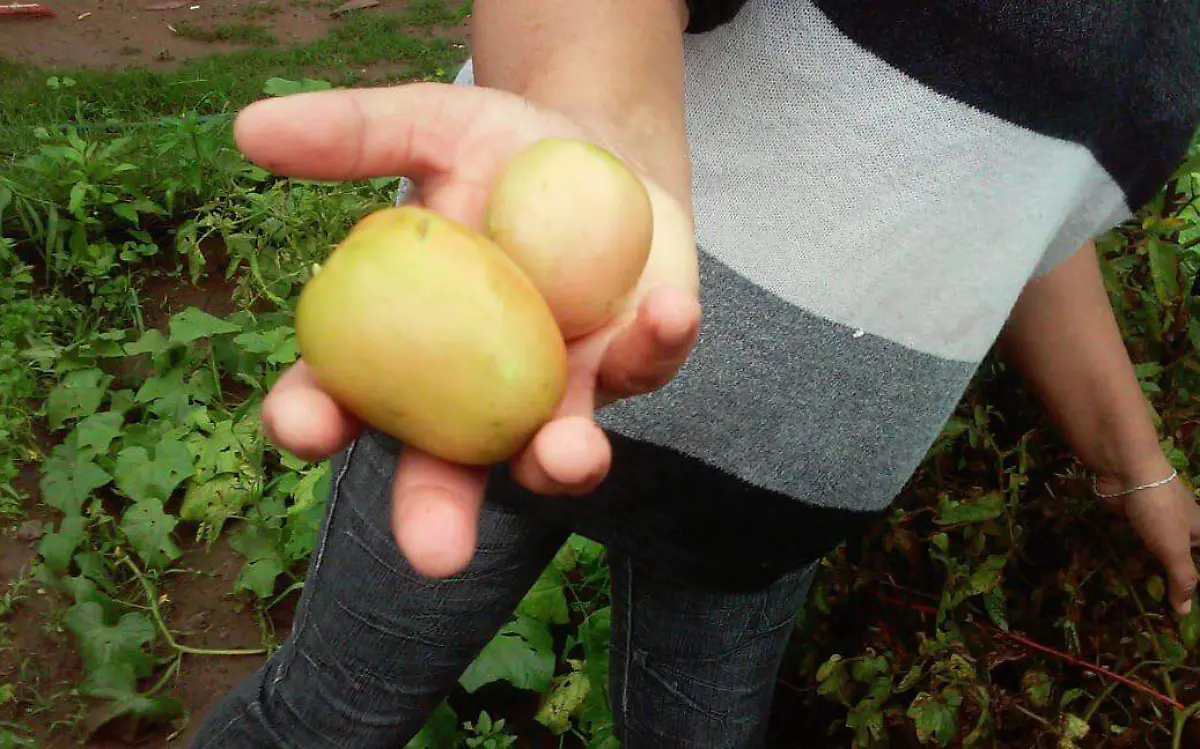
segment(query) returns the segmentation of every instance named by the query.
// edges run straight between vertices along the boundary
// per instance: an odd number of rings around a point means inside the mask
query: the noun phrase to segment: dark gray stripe
[[[971,364],[940,359],[814,316],[763,291],[702,251],[701,280],[704,320],[698,345],[680,375],[660,392],[612,404],[598,418],[604,427],[634,439],[667,446],[755,484],[816,505],[869,511],[886,506],[908,479],[958,401],[975,370]]]

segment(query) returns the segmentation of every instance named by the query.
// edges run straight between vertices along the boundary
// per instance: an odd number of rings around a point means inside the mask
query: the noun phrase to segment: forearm
[[[1116,488],[1160,479],[1170,468],[1160,448],[1158,437],[1106,295],[1094,247],[1091,243],[1045,276],[1032,282],[1019,299],[1000,341],[1005,358],[1019,368],[1059,424],[1065,437],[1082,462]]]
[[[519,93],[538,105],[562,112],[590,130],[596,138],[642,171],[690,211],[690,172],[683,114],[682,34],[687,21],[684,0],[608,0],[598,3],[551,0],[475,0],[471,30],[476,79],[480,85]]]

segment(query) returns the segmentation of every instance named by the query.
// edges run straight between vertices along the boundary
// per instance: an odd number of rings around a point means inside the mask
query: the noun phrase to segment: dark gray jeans
[[[396,548],[390,529],[390,487],[395,455],[379,437],[367,435],[336,459],[330,500],[293,629],[286,643],[258,670],[232,691],[208,716],[194,745],[197,749],[269,747],[399,749],[415,734],[484,645],[496,634],[572,530],[584,531],[531,510],[488,503],[482,516],[477,557],[463,574],[438,582],[414,574]],[[808,590],[816,565],[785,575],[762,589],[731,592],[655,574],[647,563],[610,550],[613,607],[610,682],[617,736],[627,749],[686,747],[709,749],[762,747],[775,680],[795,616]]]

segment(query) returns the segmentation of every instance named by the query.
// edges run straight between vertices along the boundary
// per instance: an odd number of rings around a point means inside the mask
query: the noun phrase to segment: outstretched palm
[[[391,88],[321,92],[256,103],[241,113],[234,129],[238,145],[248,158],[279,174],[315,179],[353,179],[405,175],[418,182],[421,204],[471,226],[480,226],[494,179],[510,155],[544,137],[589,138],[578,124],[505,92],[440,84],[415,84]],[[536,492],[572,494],[589,490],[608,473],[611,453],[606,438],[592,418],[597,402],[647,391],[670,380],[692,349],[699,323],[694,245],[686,210],[649,182],[655,213],[655,237],[651,257],[630,308],[610,325],[569,344],[569,386],[555,419],[542,428],[525,451],[514,459],[514,476],[528,488]],[[451,464],[406,446],[400,456],[393,487],[393,528],[400,548],[414,568],[429,576],[445,576],[462,570],[474,554],[477,521],[486,483],[485,470]],[[362,425],[323,391],[302,359],[282,376],[264,403],[263,417],[268,436],[280,446],[306,459],[324,459],[341,449],[361,431]]]

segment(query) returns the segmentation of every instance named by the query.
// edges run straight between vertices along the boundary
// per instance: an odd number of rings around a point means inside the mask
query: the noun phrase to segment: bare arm
[[[603,143],[634,163],[690,211],[690,171],[683,110],[683,64],[682,35],[688,19],[684,0],[607,0],[603,2],[563,2],[559,0],[476,0],[471,29],[477,84],[519,93],[539,106],[555,109],[587,127]]]
[[[1025,290],[1011,315],[1001,342],[1006,359],[1018,366],[1058,422],[1067,439],[1086,466],[1111,483],[1136,485],[1163,477],[1171,469],[1160,448],[1159,441],[1104,288],[1094,244],[1090,243]]]
[[[1121,492],[1168,477],[1172,469],[1163,451],[1105,291],[1094,244],[1090,242],[1068,260],[1028,286],[1015,307],[1001,340],[1003,355],[1020,369],[1058,423],[1064,435],[1083,463],[1095,473],[1101,493]],[[1200,508],[1181,482],[1176,481],[1160,487],[1131,494],[1113,503],[1115,509],[1123,512],[1151,550],[1167,568],[1172,606],[1182,614],[1189,610],[1198,575],[1190,547],[1200,541]]]

